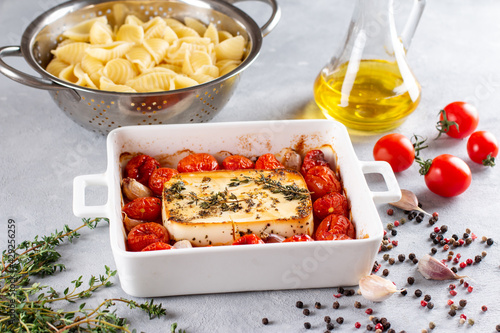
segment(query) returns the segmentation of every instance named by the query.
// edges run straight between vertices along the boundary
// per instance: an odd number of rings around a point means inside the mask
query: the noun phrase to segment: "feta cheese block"
[[[298,234],[312,235],[314,228],[311,197],[301,173],[283,169],[274,170],[224,170],[178,174],[165,183],[162,198],[162,213],[163,223],[173,240],[189,240],[193,246],[222,245],[230,244],[243,235],[253,233],[261,237],[272,234],[288,237]]]

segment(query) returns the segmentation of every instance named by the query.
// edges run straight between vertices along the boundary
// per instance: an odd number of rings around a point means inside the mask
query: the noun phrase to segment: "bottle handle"
[[[402,41],[405,50],[408,50],[417,27],[421,17],[426,4],[426,0],[414,0],[414,2],[409,16],[406,24],[400,37]]]

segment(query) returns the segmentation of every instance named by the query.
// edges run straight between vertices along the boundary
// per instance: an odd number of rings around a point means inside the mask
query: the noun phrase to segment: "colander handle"
[[[373,200],[376,204],[380,204],[399,201],[401,197],[401,191],[393,171],[389,163],[382,161],[360,161],[361,166],[363,174],[381,174],[387,187],[387,191],[377,191],[371,192]]]
[[[73,187],[73,212],[75,216],[82,217],[110,217],[110,208],[109,197],[107,203],[103,205],[87,206],[85,202],[85,191],[88,186],[108,186],[106,174],[94,174],[90,175],[85,175],[79,176],[74,178]]]
[[[261,32],[264,37],[272,31],[275,27],[280,19],[281,15],[281,10],[276,0],[226,0],[226,2],[228,2],[232,4],[234,4],[238,2],[255,1],[259,1],[267,4],[271,6],[272,10],[272,12],[271,16],[267,22],[260,28]]]
[[[8,46],[0,48],[0,73],[17,82],[31,87],[40,89],[49,90],[54,90],[69,89],[56,84],[51,81],[46,80],[27,74],[12,67],[8,65],[3,61],[2,57],[15,56],[22,57],[23,55],[20,46]]]

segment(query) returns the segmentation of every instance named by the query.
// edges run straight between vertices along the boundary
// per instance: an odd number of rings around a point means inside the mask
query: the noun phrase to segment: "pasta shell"
[[[83,70],[80,63],[79,63],[74,66],[73,74],[79,79],[74,83],[80,86],[93,88],[94,89],[98,89],[87,73]]]
[[[221,42],[215,46],[215,50],[218,60],[227,59],[237,60],[241,60],[243,56],[245,47],[245,39],[241,36],[237,36],[225,40]]]
[[[233,36],[232,34],[226,31],[220,30],[222,31],[218,31],[218,35],[219,43],[225,40],[232,38]]]
[[[194,71],[196,75],[202,74],[210,76],[214,78],[218,77],[219,75],[219,69],[217,66],[211,65],[204,65]]]
[[[201,74],[201,73],[199,74],[195,74],[188,76],[191,78],[195,80],[199,83],[201,84],[207,82],[211,81],[215,79],[216,78],[205,74]]]
[[[123,56],[132,48],[134,44],[130,42],[124,42],[118,41],[109,44],[103,45],[97,45],[89,47],[86,51],[89,55],[102,61],[106,62],[112,59],[118,58]]]
[[[88,42],[90,39],[90,31],[94,23],[98,22],[106,24],[107,20],[106,16],[102,16],[95,18],[84,21],[63,32],[63,36],[77,42]]]
[[[185,25],[190,28],[194,30],[198,33],[199,36],[203,36],[207,28],[205,25],[198,20],[193,18],[187,17],[184,20]]]
[[[164,72],[154,72],[150,73],[143,74],[126,83],[138,92],[147,92],[164,91],[169,90],[170,82],[169,82],[173,77],[172,73]]]
[[[118,30],[116,36],[116,40],[119,41],[131,42],[137,44],[142,44],[142,43],[144,39],[144,30],[141,26],[132,24],[123,24]]]
[[[179,21],[175,19],[171,18],[166,18],[165,21],[168,26],[172,28],[178,27],[182,28],[184,25]]]
[[[164,39],[171,44],[175,41],[178,40],[178,36],[170,26],[166,26],[164,30],[164,32],[163,39]]]
[[[145,23],[137,17],[138,16],[132,15],[128,15],[125,19],[125,24],[129,24],[142,26]]]
[[[241,61],[237,60],[225,59],[227,60],[223,60],[216,63],[216,65],[219,69],[219,76],[222,76],[230,72],[236,68],[241,64]]]
[[[59,74],[59,78],[63,80],[67,81],[71,83],[75,83],[79,80],[78,79],[74,74],[74,69],[75,65],[69,65],[69,66],[63,69]]]
[[[210,39],[212,43],[217,44],[219,43],[219,35],[217,29],[214,24],[210,23],[205,32],[203,35],[203,37],[208,38]]]
[[[46,71],[55,76],[58,77],[59,75],[62,70],[69,66],[70,65],[66,63],[60,60],[61,59],[53,58],[49,63],[46,68]]]
[[[180,27],[171,27],[179,38],[188,37],[200,37],[200,35],[193,29],[183,25]]]
[[[91,46],[89,44],[81,42],[76,42],[74,43],[66,44],[62,46],[56,48],[56,50],[51,51],[55,56],[57,58],[66,63],[71,64],[75,64],[80,62],[85,54],[86,50]]]
[[[176,75],[171,81],[171,90],[176,89],[180,89],[187,88],[193,86],[198,85],[198,82],[195,80],[183,75]]]
[[[112,13],[114,18],[114,22],[115,26],[120,26],[124,24],[125,20],[125,19],[130,11],[128,7],[124,4],[120,3],[112,5]]]
[[[152,56],[144,46],[136,46],[132,48],[131,48],[125,57],[131,62],[136,65],[139,70],[141,72],[146,70],[154,65],[153,58]]]
[[[152,56],[154,60],[158,65],[166,55],[169,47],[169,43],[165,40],[160,38],[151,38],[153,39],[149,39],[145,40],[143,44],[145,48]]]
[[[103,75],[108,78],[112,80],[115,84],[122,85],[137,76],[137,73],[132,63],[128,60],[120,58],[121,59],[114,59],[109,61],[106,65],[103,70]]]
[[[164,64],[164,63],[154,67],[157,68],[165,68],[174,71],[176,73],[181,73],[182,71],[182,67],[170,64]]]
[[[143,25],[143,28],[145,32],[145,39],[157,38],[161,38],[164,36],[167,25],[165,21],[161,18],[160,17],[156,17]]]
[[[123,85],[117,85],[108,78],[104,77],[101,77],[100,82],[100,88],[101,90],[117,92],[121,92],[136,93],[137,91],[130,87],[131,86]]]

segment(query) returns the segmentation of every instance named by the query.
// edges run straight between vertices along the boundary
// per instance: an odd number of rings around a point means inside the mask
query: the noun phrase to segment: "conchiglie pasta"
[[[105,16],[89,19],[69,29],[63,33],[64,38],[52,52],[53,58],[45,68],[49,73],[69,82],[90,88],[119,92],[151,92],[182,89],[210,81],[233,70],[241,64],[244,56],[246,41],[242,36],[234,36],[226,31],[219,31],[214,24],[205,25],[198,19],[187,17],[182,21],[172,18],[155,17],[145,22],[124,8],[116,8],[120,12],[110,19],[118,24],[111,26]]]

